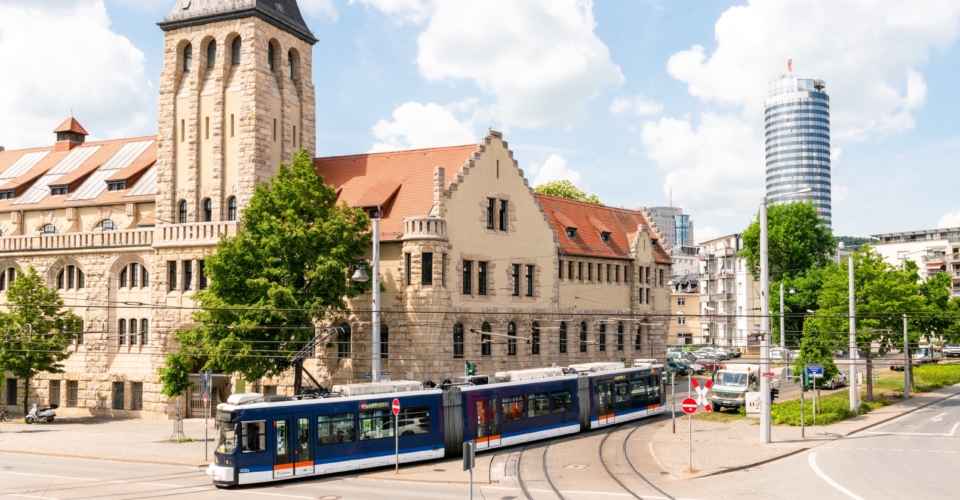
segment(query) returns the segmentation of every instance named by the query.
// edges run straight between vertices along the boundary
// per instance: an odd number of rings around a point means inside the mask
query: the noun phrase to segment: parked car
[[[847,385],[848,379],[846,375],[842,372],[838,372],[831,380],[823,385],[830,389],[834,389]]]
[[[788,362],[791,360],[796,359],[799,355],[799,351],[779,347],[775,347],[770,349],[770,357],[771,361],[783,361]]]
[[[690,374],[691,370],[689,366],[678,359],[668,359],[668,364],[669,368],[675,372],[677,376],[687,376]]]
[[[727,356],[727,359],[737,358],[740,357],[740,353],[730,348],[717,348],[717,351],[723,353]]]
[[[690,363],[690,366],[692,371],[694,375],[700,375],[705,374],[707,370],[705,366],[701,364],[697,363]]]
[[[945,344],[943,347],[943,357],[951,357],[955,356],[960,357],[960,344]]]
[[[940,349],[935,346],[926,345],[922,345],[912,352],[912,359],[915,364],[937,363],[941,360],[942,356]]]
[[[698,358],[695,363],[702,365],[708,371],[713,372],[721,369],[724,365],[721,361],[714,358]]]

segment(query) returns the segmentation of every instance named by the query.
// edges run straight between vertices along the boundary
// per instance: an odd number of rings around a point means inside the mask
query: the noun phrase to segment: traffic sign
[[[762,375],[762,377],[767,378],[772,378],[776,375],[775,374],[774,372],[763,372]]]
[[[808,377],[815,378],[823,378],[823,364],[807,364],[805,366]]]
[[[686,398],[682,401],[681,406],[683,411],[688,414],[694,414],[697,410],[698,406],[697,401],[692,398]]]
[[[372,375],[370,374],[366,374],[362,377],[365,379],[372,379]]]
[[[394,415],[398,415],[400,411],[400,403],[398,399],[394,399],[392,403],[392,412]]]
[[[391,372],[389,371],[382,371],[380,372],[381,376],[390,376],[391,374]]]
[[[713,382],[712,380],[707,380],[703,387],[700,387],[698,380],[694,378],[692,380],[692,384],[697,394],[697,397],[695,401],[697,405],[704,407],[707,412],[712,412],[712,408],[708,401],[709,391],[712,388]]]

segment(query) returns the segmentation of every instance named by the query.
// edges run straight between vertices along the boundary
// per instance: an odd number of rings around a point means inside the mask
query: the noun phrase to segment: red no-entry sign
[[[394,415],[398,415],[400,411],[400,403],[398,399],[394,399],[392,403],[392,412]]]
[[[692,414],[697,411],[698,405],[695,399],[691,398],[686,398],[682,401],[681,406],[683,411],[688,414]]]

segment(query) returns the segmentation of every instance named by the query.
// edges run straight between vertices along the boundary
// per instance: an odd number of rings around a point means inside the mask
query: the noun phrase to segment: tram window
[[[628,385],[626,381],[614,383],[614,402],[617,403],[625,402],[630,400],[630,394],[628,390]]]
[[[361,440],[389,438],[394,437],[393,426],[393,416],[389,409],[360,412],[360,422]]]
[[[399,436],[426,434],[430,433],[431,428],[430,413],[430,406],[403,408],[399,414],[398,423]]]
[[[318,445],[327,445],[348,442],[353,442],[355,439],[355,432],[354,413],[347,413],[343,414],[318,416],[317,425]]]
[[[528,396],[528,416],[529,418],[549,415],[549,399],[547,393],[540,393],[536,394],[532,394]]]
[[[631,397],[636,400],[643,399],[647,397],[645,384],[643,380],[638,380],[631,382]]]
[[[235,413],[219,411],[215,422],[219,431],[219,437],[217,445],[218,452],[224,454],[232,454],[236,451],[237,443],[236,428],[233,420],[236,415]]]
[[[648,395],[649,399],[659,402],[660,398],[660,391],[659,382],[656,377],[652,376],[648,377],[649,387]]]
[[[524,417],[523,406],[524,408],[523,396],[513,396],[511,397],[506,397],[502,398],[502,405],[503,421],[505,422],[523,419]]]
[[[259,421],[255,422],[242,422],[242,453],[253,453],[265,451],[266,447],[265,445],[266,441],[266,426],[264,421]]]
[[[569,391],[564,391],[560,392],[555,392],[550,395],[552,403],[552,413],[563,413],[572,411],[572,406],[571,395]]]

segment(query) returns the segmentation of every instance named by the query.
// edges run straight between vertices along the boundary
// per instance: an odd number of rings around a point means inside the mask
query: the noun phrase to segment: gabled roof
[[[566,254],[611,258],[630,259],[631,244],[639,226],[646,225],[650,239],[657,241],[657,236],[643,216],[641,212],[577,201],[553,196],[537,194],[536,197],[548,215],[550,223],[554,226],[561,249]],[[653,250],[654,262],[669,264],[673,262],[670,257],[660,245],[655,245]],[[567,237],[565,229],[569,227],[580,227],[574,238]],[[604,232],[610,232],[608,242],[603,242],[600,235]]]
[[[84,135],[89,135],[87,131],[83,128],[75,118],[71,117],[64,122],[53,131],[56,133],[67,132],[71,132],[78,133]]]
[[[403,227],[402,222],[404,217],[428,215],[433,206],[434,198],[434,168],[439,166],[445,168],[444,188],[449,187],[455,175],[477,149],[477,144],[380,153],[371,153],[347,156],[323,157],[314,159],[314,167],[324,178],[326,183],[338,190],[338,203],[345,202],[352,207],[371,207],[381,203],[383,210],[381,217],[381,235],[386,239],[401,236]]]

